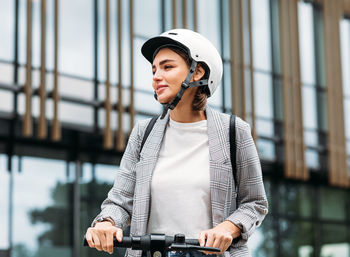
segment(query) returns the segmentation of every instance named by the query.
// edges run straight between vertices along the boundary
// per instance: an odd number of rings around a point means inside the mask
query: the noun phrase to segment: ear
[[[198,64],[192,78],[194,82],[195,81],[199,81],[204,76],[205,72],[204,67],[203,69],[202,65]]]

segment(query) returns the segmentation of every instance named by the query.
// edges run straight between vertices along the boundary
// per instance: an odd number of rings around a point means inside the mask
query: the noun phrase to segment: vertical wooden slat
[[[303,135],[302,102],[302,96],[300,72],[299,45],[298,16],[298,1],[280,0],[280,34],[281,48],[282,70],[284,113],[284,138],[285,160],[285,176],[289,178],[307,180],[309,175],[305,162],[305,147]]]
[[[350,0],[343,0],[343,9],[344,13],[347,13],[345,14],[350,15]]]
[[[177,11],[176,4],[176,0],[172,0],[172,25],[173,29],[177,28]]]
[[[280,33],[281,49],[282,71],[283,93],[283,98],[284,106],[283,110],[284,116],[284,143],[285,159],[284,168],[285,172],[285,176],[289,178],[292,177],[293,169],[293,154],[291,140],[292,133],[291,114],[290,110],[291,106],[290,102],[291,102],[290,85],[291,78],[290,71],[290,54],[289,37],[290,33],[289,18],[289,9],[287,0],[280,0]]]
[[[230,47],[231,71],[230,76],[231,74],[231,89],[232,109],[232,113],[237,114],[238,110],[237,97],[238,97],[237,86],[235,86],[239,84],[239,79],[236,67],[238,66],[237,61],[238,63],[237,52],[236,36],[237,34],[236,29],[237,25],[236,20],[236,10],[235,12],[236,6],[236,1],[234,0],[229,2],[229,9],[230,15],[229,13],[230,21]]]
[[[53,99],[54,111],[53,118],[52,131],[52,135],[51,137],[53,141],[57,141],[61,139],[61,131],[60,124],[58,118],[58,103],[59,99],[58,86],[58,12],[59,14],[58,5],[58,0],[55,0],[54,3],[54,75],[54,85],[52,97]]]
[[[243,118],[245,121],[246,117],[246,102],[245,89],[246,85],[245,80],[245,75],[244,50],[245,45],[244,42],[244,23],[243,18],[244,12],[243,5],[243,1],[247,1],[245,0],[240,0],[239,3],[239,10],[240,14],[239,25],[240,48],[240,63],[239,67],[240,71],[240,82],[241,86],[237,88],[241,89],[239,90],[239,96],[240,97],[239,101],[239,116]]]
[[[327,0],[323,0],[324,12],[324,24],[325,46],[326,81],[327,89],[328,102],[327,106],[328,110],[328,128],[329,176],[329,183],[335,186],[346,187],[350,186],[347,168],[347,160],[345,140],[344,117],[342,86],[341,61],[339,23],[343,13],[342,6],[340,2],[331,1]]]
[[[129,0],[129,12],[130,40],[130,104],[129,108],[130,116],[130,134],[134,124],[135,112],[134,103],[134,48],[134,44],[133,40],[134,38],[133,19],[133,0]]]
[[[118,117],[118,124],[116,140],[116,148],[119,152],[124,150],[123,126],[123,106],[122,97],[123,93],[122,84],[122,32],[121,34],[122,26],[122,9],[121,11],[122,6],[121,4],[122,0],[118,0],[118,42],[119,40],[118,47],[118,101],[117,105]]]
[[[249,51],[250,55],[249,56],[250,60],[249,58],[250,82],[250,95],[251,101],[250,99],[251,105],[251,117],[252,131],[252,135],[255,142],[257,138],[255,122],[255,104],[254,83],[254,70],[253,47],[253,39],[254,41],[252,30],[252,17],[251,0],[248,0],[248,12],[249,32]]]
[[[198,31],[198,27],[197,14],[197,0],[193,0],[193,17],[194,31]]]
[[[105,0],[105,9],[106,17],[105,21],[106,27],[106,82],[105,87],[106,91],[105,102],[105,115],[106,117],[104,135],[104,148],[109,149],[111,149],[113,145],[112,133],[110,124],[111,124],[110,120],[111,112],[110,91],[110,75],[109,71],[110,67],[110,57],[109,59],[110,51],[110,46],[109,42],[110,36],[110,29],[109,8],[109,0]]]
[[[41,0],[41,69],[40,73],[41,73],[39,93],[40,99],[40,113],[38,125],[38,138],[43,139],[47,137],[47,124],[45,114],[46,110],[45,106],[46,106],[46,65],[45,59],[46,53],[46,0]]]
[[[187,28],[188,27],[187,22],[187,0],[183,0],[182,3],[182,10],[183,24],[183,28]]]
[[[32,135],[32,117],[31,113],[32,107],[31,109],[32,93],[32,70],[31,72],[32,66],[31,64],[32,60],[32,56],[31,52],[32,48],[32,0],[27,0],[27,50],[26,48],[27,53],[26,74],[26,80],[24,89],[25,95],[25,102],[26,100],[25,109],[24,121],[23,132],[24,137],[28,137]]]
[[[294,117],[293,121],[294,127],[294,140],[293,138],[296,164],[295,170],[294,174],[296,179],[301,179],[305,180],[308,179],[309,174],[306,168],[305,159],[304,157],[305,155],[304,133],[303,123],[302,108],[302,88],[300,70],[300,56],[299,41],[298,18],[298,2],[294,1],[290,1],[290,9],[291,13],[290,16],[291,20],[292,36],[291,36],[294,53],[292,56],[293,65],[292,68],[293,86],[292,86],[294,90],[293,95],[294,105],[293,103],[294,111],[293,109]]]

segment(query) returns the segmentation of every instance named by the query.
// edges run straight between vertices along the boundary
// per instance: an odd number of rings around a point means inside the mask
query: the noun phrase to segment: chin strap
[[[197,65],[197,61],[193,60],[192,61],[189,72],[186,78],[182,83],[180,89],[177,93],[174,99],[169,103],[162,104],[163,106],[163,112],[160,118],[161,119],[163,119],[167,113],[169,109],[173,110],[177,105],[181,99],[186,89],[195,87],[208,85],[208,80],[206,79],[193,82],[190,82]],[[154,96],[157,100],[157,96],[155,92]]]

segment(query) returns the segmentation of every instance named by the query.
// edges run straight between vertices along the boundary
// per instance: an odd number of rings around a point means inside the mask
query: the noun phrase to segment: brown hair
[[[195,111],[200,111],[205,109],[207,101],[207,98],[210,93],[209,92],[208,86],[201,86],[197,88],[196,93],[194,99],[192,103],[192,109]],[[176,53],[182,57],[186,63],[188,67],[189,68],[190,68],[192,60],[184,50],[178,47],[174,46],[167,46],[167,49],[168,48]],[[203,79],[208,78],[209,76],[209,70],[206,64],[199,61],[198,65],[202,67],[205,71],[205,73],[202,78]]]

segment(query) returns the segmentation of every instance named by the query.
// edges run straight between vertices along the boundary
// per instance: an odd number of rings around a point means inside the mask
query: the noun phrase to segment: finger
[[[122,242],[123,234],[123,233],[122,229],[120,229],[118,228],[116,232],[116,237],[118,241],[118,242]]]
[[[95,246],[93,241],[92,240],[92,236],[89,229],[88,228],[87,234],[86,232],[85,238],[90,248],[94,248],[94,246]]]
[[[101,244],[103,251],[107,252],[107,237],[106,239],[107,232],[104,232],[100,237]]]
[[[210,233],[207,233],[206,237],[206,241],[205,246],[208,247],[213,247],[213,244],[215,239],[214,234]],[[206,251],[203,253],[208,254],[212,254],[212,252]]]
[[[202,247],[204,246],[206,242],[206,238],[207,236],[206,232],[201,232],[199,236],[198,241],[201,247]]]
[[[106,251],[111,254],[113,253],[113,245],[114,233],[115,235],[114,231],[109,231],[106,235]]]
[[[101,243],[98,235],[97,234],[93,234],[92,237],[93,243],[94,241],[94,247],[99,251],[103,250],[102,249]]]

